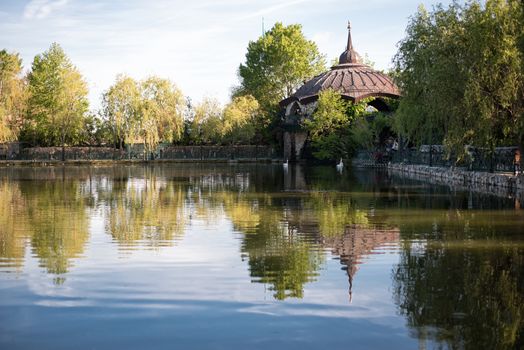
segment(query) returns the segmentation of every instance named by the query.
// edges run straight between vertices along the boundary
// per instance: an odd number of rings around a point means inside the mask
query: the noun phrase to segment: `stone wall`
[[[94,160],[142,160],[146,159],[191,161],[204,160],[227,161],[231,160],[248,161],[266,160],[279,159],[278,155],[272,147],[268,146],[247,145],[235,146],[182,146],[160,145],[154,153],[145,156],[143,145],[138,144],[132,146],[125,150],[120,150],[108,147],[66,147],[64,152],[65,160],[71,161]],[[62,161],[62,147],[33,147],[22,149],[15,154],[4,157],[4,159],[9,160],[42,161]]]
[[[509,173],[496,173],[469,171],[463,169],[450,167],[431,167],[423,165],[395,164],[390,164],[386,167],[391,174],[436,184],[453,186],[468,190],[490,194],[508,196],[512,197],[516,196],[521,197],[524,195],[524,175],[515,176]]]
[[[121,159],[125,157],[126,153],[123,151],[108,147],[66,147],[64,151],[64,158],[67,160],[106,160]],[[62,160],[62,147],[34,147],[30,148],[23,148],[15,159],[22,160],[51,161],[58,161]]]
[[[238,146],[174,146],[166,147],[160,151],[158,155],[159,159],[163,159],[167,160],[171,159],[178,160],[261,160],[269,160],[279,158],[272,147],[268,146],[244,145],[240,145]]]
[[[284,146],[284,158],[292,161],[299,160],[301,157],[303,149],[307,139],[307,133],[303,131],[297,131],[293,132],[284,132],[284,138],[283,142]]]
[[[7,160],[16,158],[16,157],[20,152],[20,144],[17,142],[12,142],[14,143],[10,143],[0,144],[0,160]]]

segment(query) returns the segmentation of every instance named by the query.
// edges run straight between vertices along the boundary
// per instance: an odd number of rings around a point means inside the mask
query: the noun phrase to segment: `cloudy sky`
[[[29,69],[34,56],[46,50],[52,42],[58,42],[89,82],[92,108],[98,108],[101,93],[111,84],[118,73],[124,73],[138,79],[154,74],[171,79],[196,102],[204,96],[216,97],[224,103],[228,100],[232,86],[238,84],[237,67],[243,61],[248,41],[258,39],[262,31],[262,18],[267,30],[278,20],[284,24],[301,23],[306,36],[316,42],[321,52],[327,55],[329,61],[344,50],[347,33],[346,26],[349,19],[352,23],[354,45],[359,53],[368,55],[379,69],[389,68],[396,49],[396,43],[403,37],[408,18],[415,12],[419,4],[423,3],[429,8],[438,1],[431,0],[206,0],[0,0],[0,48],[21,53],[25,68]]]

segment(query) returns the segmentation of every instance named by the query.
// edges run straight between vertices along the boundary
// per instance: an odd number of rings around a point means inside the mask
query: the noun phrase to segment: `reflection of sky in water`
[[[519,229],[524,225],[519,213],[511,210],[512,200],[493,202],[503,211],[461,211],[461,194],[448,195],[432,191],[430,203],[420,192],[426,187],[407,184],[405,192],[379,178],[355,173],[342,178],[331,169],[290,170],[282,183],[281,167],[229,168],[188,170],[188,166],[172,169],[168,166],[149,171],[138,167],[124,168],[124,176],[115,181],[108,169],[98,169],[89,183],[76,167],[79,187],[61,187],[59,178],[49,182],[8,182],[16,191],[0,186],[5,198],[20,211],[22,223],[7,218],[1,239],[5,242],[0,262],[0,348],[72,348],[148,348],[220,348],[317,348],[321,346],[357,348],[416,348],[422,343],[434,344],[428,334],[436,332],[429,317],[427,324],[407,326],[417,318],[399,306],[397,288],[415,288],[419,280],[401,281],[394,273],[408,253],[422,266],[428,252],[441,249],[434,259],[449,251],[452,257],[466,248],[476,254],[477,250],[491,258],[498,245],[474,233],[492,232],[488,223],[498,216],[505,233],[500,239],[506,249],[523,246]],[[45,211],[63,210],[63,203],[76,210],[73,220],[86,220],[85,226],[54,215],[56,223],[48,221]],[[12,178],[53,177],[33,169],[28,173],[11,173]],[[34,233],[30,224],[48,222],[50,226]],[[401,295],[403,302],[417,302],[413,295]],[[120,226],[109,226],[115,212]],[[171,223],[174,231],[155,231]],[[476,196],[477,207],[490,202]],[[0,207],[2,213],[14,213],[12,208]],[[275,288],[285,288],[277,301]],[[406,268],[406,278],[412,278],[413,271]],[[36,214],[28,210],[28,205],[39,209]],[[468,235],[465,241],[459,239],[461,231]],[[443,239],[449,230],[451,240]],[[452,314],[468,315],[466,310]],[[127,232],[108,232],[119,228]],[[402,209],[409,201],[413,207]]]

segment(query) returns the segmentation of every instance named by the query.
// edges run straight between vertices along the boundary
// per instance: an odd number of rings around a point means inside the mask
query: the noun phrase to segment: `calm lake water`
[[[291,167],[285,172],[281,165],[216,165],[177,164],[148,166],[0,168],[0,349],[422,349],[426,348],[513,349],[524,348],[524,213],[516,201],[443,188],[389,177],[386,173],[362,170],[347,170],[339,175],[333,167]]]

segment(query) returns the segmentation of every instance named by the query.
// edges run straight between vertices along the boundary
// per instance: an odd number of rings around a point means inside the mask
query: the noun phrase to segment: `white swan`
[[[341,158],[339,162],[336,166],[337,171],[342,172],[344,166],[342,158]]]

